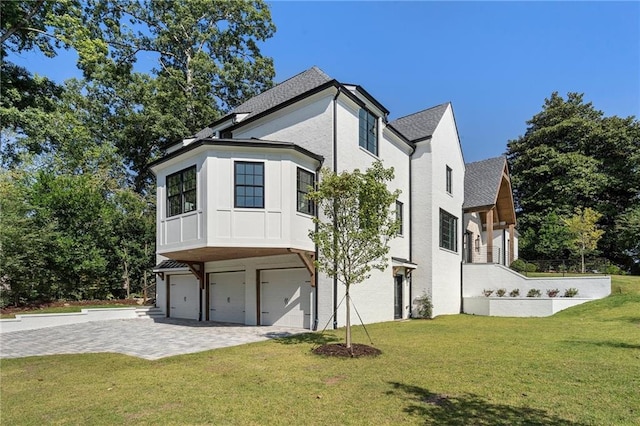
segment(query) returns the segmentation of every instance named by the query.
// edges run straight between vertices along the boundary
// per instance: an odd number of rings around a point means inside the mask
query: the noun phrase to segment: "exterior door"
[[[260,321],[261,325],[273,325],[304,328],[309,329],[311,322],[311,312],[310,305],[311,289],[309,272],[305,269],[290,269],[286,270],[266,270],[260,272]]]
[[[210,287],[209,298],[209,320],[213,321],[245,324],[245,271],[239,272],[211,273],[209,283]]]
[[[395,275],[394,308],[394,318],[399,319],[403,318],[403,275]]]
[[[192,275],[172,275],[170,279],[170,310],[169,317],[174,318],[199,320],[199,305],[200,301],[199,294],[198,281],[196,277]]]

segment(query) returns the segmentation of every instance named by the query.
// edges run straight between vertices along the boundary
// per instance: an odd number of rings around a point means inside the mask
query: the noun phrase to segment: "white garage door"
[[[210,306],[209,321],[237,323],[245,324],[245,282],[244,284],[245,271],[240,272],[216,273],[210,273]]]
[[[291,327],[310,328],[311,320],[311,294],[310,275],[306,269],[291,269],[287,270],[269,270],[261,271],[261,325],[274,325]]]
[[[171,275],[170,282],[170,312],[169,316],[172,318],[190,319],[199,320],[199,307],[198,280],[192,275]]]

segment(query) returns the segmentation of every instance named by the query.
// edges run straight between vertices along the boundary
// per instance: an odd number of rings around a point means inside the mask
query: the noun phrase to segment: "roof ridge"
[[[415,112],[401,117],[396,118],[391,122],[406,118],[408,118],[415,115],[423,113],[430,110],[435,109],[442,106],[451,104],[451,100],[443,103]]]

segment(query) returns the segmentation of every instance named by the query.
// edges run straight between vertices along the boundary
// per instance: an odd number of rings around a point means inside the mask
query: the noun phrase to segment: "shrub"
[[[521,259],[516,259],[511,263],[510,268],[518,272],[525,272],[526,270],[526,262]]]
[[[557,289],[547,289],[546,292],[547,296],[552,298],[557,296],[559,292],[559,290]]]
[[[520,293],[519,289],[515,288],[517,289],[513,289],[509,294],[510,297],[519,297]]]
[[[615,265],[610,265],[606,266],[604,273],[608,275],[619,275],[623,274],[623,272],[621,268],[619,266]]]
[[[424,293],[416,299],[417,309],[417,313],[419,318],[431,319],[432,315],[433,304],[432,303],[429,296],[426,292],[422,292]]]
[[[540,297],[541,295],[541,291],[538,289],[530,289],[527,294],[527,297]]]
[[[496,291],[496,295],[499,297],[504,297],[506,293],[506,289],[502,288],[501,288]]]
[[[564,293],[564,297],[573,297],[577,295],[578,293],[578,289],[574,288],[568,288],[570,289],[566,289]]]
[[[531,263],[526,263],[526,272],[536,272],[538,268],[537,267],[535,264]]]
[[[489,297],[493,294],[494,290],[483,290],[483,292],[482,292],[485,297]]]

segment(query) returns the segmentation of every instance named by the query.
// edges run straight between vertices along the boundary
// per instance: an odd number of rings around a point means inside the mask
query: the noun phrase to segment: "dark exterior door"
[[[399,319],[403,318],[403,275],[397,275],[395,276],[394,307],[394,318]]]

